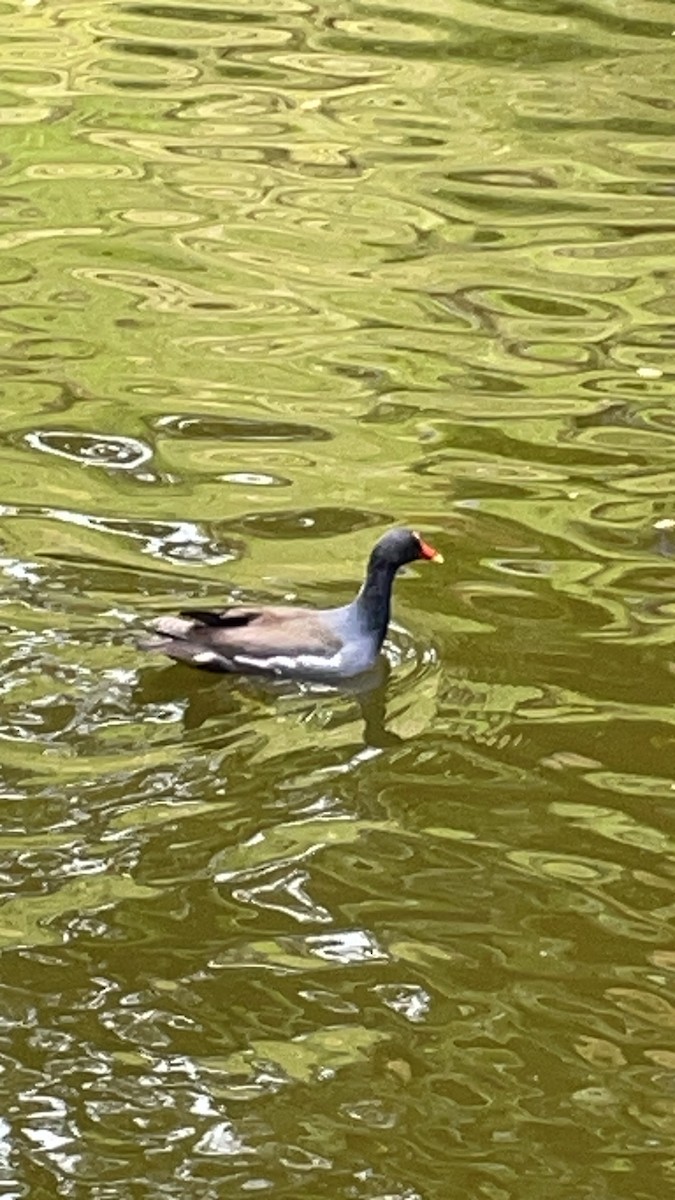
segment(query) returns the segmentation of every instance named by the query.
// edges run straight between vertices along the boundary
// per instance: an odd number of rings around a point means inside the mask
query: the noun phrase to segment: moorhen
[[[155,635],[144,642],[144,648],[161,651],[174,659],[205,670],[245,674],[260,674],[293,678],[335,680],[348,679],[368,671],[376,663],[389,624],[391,592],[394,578],[400,567],[415,560],[443,561],[441,554],[408,529],[399,528],[387,532],[374,546],[369,559],[364,583],[353,601],[341,607],[319,610],[292,606],[248,607],[231,606],[222,610],[194,609],[182,611],[179,616],[159,617],[151,623]]]

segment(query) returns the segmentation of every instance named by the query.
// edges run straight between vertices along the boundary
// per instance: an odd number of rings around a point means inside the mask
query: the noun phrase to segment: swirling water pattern
[[[137,2],[9,0],[1,6],[0,459],[2,898],[0,921],[3,1040],[0,1177],[6,1197],[342,1197],[352,1200],[633,1200],[667,1194],[675,1176],[674,1020],[674,575],[675,15],[667,0],[401,0]],[[202,598],[305,598],[321,605],[348,597],[374,536],[394,521],[419,525],[446,555],[446,568],[413,570],[398,585],[390,680],[371,695],[321,693],[203,677],[141,657],[133,633],[147,616]]]

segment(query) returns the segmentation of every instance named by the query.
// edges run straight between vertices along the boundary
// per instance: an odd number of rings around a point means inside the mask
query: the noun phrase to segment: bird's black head
[[[405,528],[396,528],[383,535],[376,544],[371,555],[370,566],[387,566],[395,571],[406,564],[418,560],[443,561],[441,554],[423,540],[418,533]]]

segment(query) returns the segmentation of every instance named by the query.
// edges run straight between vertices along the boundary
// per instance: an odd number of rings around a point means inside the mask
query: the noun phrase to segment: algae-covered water
[[[675,1176],[674,912],[675,346],[675,9],[664,0],[389,0],[78,3],[30,0],[3,4],[0,52],[0,611],[1,945],[0,1179],[4,1197],[214,1200],[255,1194],[297,1200],[646,1200],[667,1194]],[[355,591],[372,541],[393,523],[415,526],[445,555],[445,567],[415,567],[397,582],[388,681],[368,696],[275,689],[174,668],[137,650],[136,631],[156,613],[227,599],[340,604]]]

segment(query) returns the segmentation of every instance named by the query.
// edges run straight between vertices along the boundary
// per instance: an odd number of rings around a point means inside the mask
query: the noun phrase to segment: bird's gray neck
[[[390,618],[391,592],[396,569],[390,563],[370,563],[366,578],[357,596],[356,603],[360,621],[366,630],[377,637],[378,647],[382,645]]]

